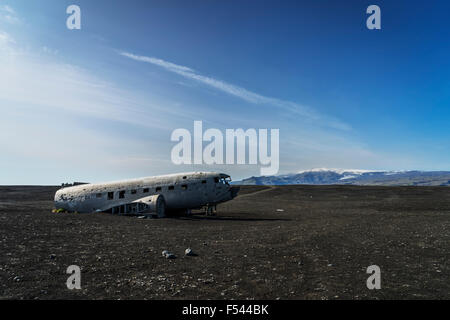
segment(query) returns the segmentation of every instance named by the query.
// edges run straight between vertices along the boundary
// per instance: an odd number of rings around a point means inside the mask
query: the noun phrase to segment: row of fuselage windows
[[[135,189],[131,189],[133,190],[124,190],[117,192],[108,192],[106,193],[108,201],[109,200],[113,200],[116,198],[120,199],[124,199],[127,193],[133,195],[137,194],[139,190]],[[171,191],[175,190],[175,185],[170,185],[172,186],[164,187],[156,187],[155,189],[151,189],[155,191],[155,193],[162,192],[163,188],[169,190],[167,191]],[[94,197],[98,199],[102,198],[105,193],[96,193]],[[188,186],[187,184],[183,184],[179,186],[181,190],[188,190]],[[141,193],[143,194],[150,193],[150,188],[143,188]],[[206,179],[201,181],[202,185],[207,183]]]
[[[122,199],[126,197],[125,196],[127,192],[126,190],[123,190],[118,192],[118,196],[115,195],[116,192],[98,193],[87,195],[85,197],[86,201],[88,199],[95,199],[95,198],[99,199],[103,198],[104,195],[106,195],[108,200],[112,200],[116,198]],[[73,200],[73,197],[67,198],[65,194],[64,194],[62,195],[61,196],[61,200],[65,201],[69,200]],[[128,193],[133,195],[138,193],[138,189],[133,189],[128,191]],[[141,194],[150,193],[150,188],[143,188]],[[157,187],[154,189],[155,193],[162,192],[163,187]],[[175,190],[175,187],[176,186],[172,185],[167,187],[167,191],[171,191]],[[181,186],[181,190],[188,190],[188,185],[186,184],[182,184]],[[218,183],[220,182],[219,178],[214,178],[214,183]],[[208,180],[203,180],[202,179],[201,184],[206,184]]]

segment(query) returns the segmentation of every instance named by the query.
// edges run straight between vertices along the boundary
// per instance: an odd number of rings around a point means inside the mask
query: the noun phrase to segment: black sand
[[[243,187],[238,198],[220,206],[217,217],[194,216],[162,219],[143,219],[105,214],[52,214],[54,187],[0,187],[0,299],[277,299],[450,299],[450,187],[372,187],[350,186],[306,186],[254,187]],[[72,263],[82,268],[81,290],[67,290],[65,269]],[[381,290],[368,290],[366,286],[366,268],[374,263],[381,268]],[[172,261],[161,256],[163,249],[172,252],[178,257]],[[199,255],[185,258],[184,250],[189,247]]]

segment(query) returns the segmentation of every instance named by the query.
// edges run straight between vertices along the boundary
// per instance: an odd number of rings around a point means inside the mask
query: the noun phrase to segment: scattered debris
[[[162,256],[166,258],[167,259],[174,259],[177,257],[174,254],[169,252],[170,251],[165,250],[162,252]]]
[[[146,219],[147,217],[143,215],[139,216],[138,215],[137,219]]]
[[[192,250],[191,248],[187,248],[185,251],[185,255],[188,256],[197,256]]]
[[[54,260],[56,257],[56,255],[55,254],[51,254],[50,257],[50,259]]]
[[[284,209],[276,209],[277,212],[284,212]]]

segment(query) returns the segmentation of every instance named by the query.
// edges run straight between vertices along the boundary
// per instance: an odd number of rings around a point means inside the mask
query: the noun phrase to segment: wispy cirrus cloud
[[[320,122],[326,126],[342,130],[350,130],[350,126],[344,123],[339,120],[324,116],[320,114],[312,108],[293,102],[266,96],[259,94],[238,86],[211,77],[205,76],[188,67],[175,64],[158,58],[145,56],[136,55],[128,52],[119,52],[119,54],[136,61],[148,63],[161,67],[168,71],[178,74],[186,78],[191,79],[241,99],[249,103],[274,106],[303,117],[311,121]]]
[[[16,12],[13,8],[8,5],[0,5],[0,20],[13,24],[17,24],[21,23],[22,20],[19,18]]]
[[[53,183],[82,179],[94,181],[110,180],[115,173],[117,179],[133,176],[141,176],[143,172],[166,172],[171,169],[170,156],[170,149],[165,142],[169,141],[171,124],[178,127],[177,121],[184,121],[181,107],[168,108],[172,101],[124,89],[87,69],[67,63],[49,47],[36,48],[30,47],[19,37],[0,31],[0,151],[0,166],[10,168],[0,172],[0,181],[5,184]],[[164,138],[146,139],[147,134],[153,137],[160,135]],[[34,165],[27,166],[31,158]],[[117,154],[117,149],[123,150]],[[127,157],[132,158],[127,163]]]
[[[8,33],[1,31],[0,32],[0,45],[3,47],[10,44],[14,44],[15,42],[15,41]]]
[[[15,10],[11,7],[7,5],[1,5],[0,7],[0,11],[10,14],[15,15]]]

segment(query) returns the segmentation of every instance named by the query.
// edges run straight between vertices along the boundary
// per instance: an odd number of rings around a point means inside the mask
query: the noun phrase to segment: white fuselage
[[[196,172],[192,173],[182,173],[107,183],[89,184],[80,185],[61,189],[56,192],[55,197],[55,208],[70,211],[84,212],[105,211],[132,203],[146,197],[153,195],[163,195],[167,209],[171,210],[186,209],[194,209],[213,205],[233,199],[237,194],[239,188],[229,186],[229,176],[223,173],[209,172]]]

